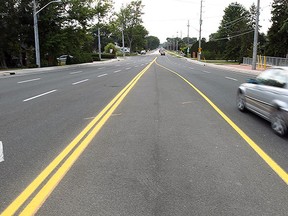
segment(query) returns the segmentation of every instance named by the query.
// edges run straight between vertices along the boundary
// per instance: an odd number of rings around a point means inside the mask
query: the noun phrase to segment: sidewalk
[[[232,64],[229,65],[229,64],[222,65],[210,63],[203,62],[205,61],[199,62],[198,60],[194,60],[190,58],[184,57],[175,53],[172,54],[180,57],[185,59],[190,62],[193,63],[205,66],[212,67],[216,68],[221,69],[238,72],[254,75],[259,75],[265,69],[262,69],[256,68],[256,70],[252,70],[252,66],[250,65],[246,65],[242,64],[238,65]]]
[[[14,69],[8,70],[10,69],[4,70],[0,70],[0,78],[4,76],[17,75],[31,73],[41,72],[48,71],[52,71],[65,68],[77,67],[81,66],[99,64],[103,64],[112,62],[116,61],[120,61],[124,59],[122,58],[118,58],[109,60],[101,61],[97,61],[89,63],[76,64],[59,66],[55,66],[38,68],[19,69]]]
[[[186,57],[187,61],[198,64],[200,64],[204,66],[212,67],[216,68],[221,69],[232,71],[245,73],[253,75],[259,75],[265,69],[261,69],[257,68],[256,70],[252,70],[251,67],[253,66],[249,65],[241,64],[240,65],[230,64],[220,65],[211,63],[201,62],[187,58]]]

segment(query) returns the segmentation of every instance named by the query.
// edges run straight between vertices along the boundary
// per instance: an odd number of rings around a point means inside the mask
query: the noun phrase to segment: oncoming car
[[[256,79],[251,79],[246,83],[240,85],[238,89],[237,96],[237,108],[241,111],[249,110],[263,118],[270,121],[272,128],[276,134],[282,136],[287,135],[288,131],[288,67],[278,67],[269,69],[257,76]]]

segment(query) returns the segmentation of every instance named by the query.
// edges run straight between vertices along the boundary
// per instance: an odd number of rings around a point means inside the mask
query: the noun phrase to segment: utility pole
[[[176,43],[176,50],[178,53],[178,32],[177,30]]]
[[[187,24],[188,29],[187,36],[187,41],[188,45],[187,52],[187,56],[190,52],[189,47],[189,30],[190,26],[189,21],[188,19],[188,26]]]
[[[201,50],[202,52],[201,43],[201,38],[202,24],[202,6],[203,0],[201,0],[200,13],[200,23],[199,36],[199,40],[198,55],[198,61],[201,61]]]
[[[37,13],[38,15],[37,11],[37,7],[36,2],[37,1],[33,0],[33,11],[34,27],[34,32],[35,44],[36,60],[36,64],[39,69],[41,67],[40,62],[40,52],[39,41],[38,24]]]
[[[125,53],[124,46],[125,48],[124,35],[124,26],[122,22],[122,47],[123,57],[125,57]]]
[[[253,51],[252,68],[252,70],[256,70],[257,53],[258,37],[259,20],[259,12],[260,4],[260,0],[257,1],[256,18],[256,23],[254,31],[254,36]]]
[[[188,19],[188,25],[187,26],[188,30],[187,35],[187,39],[188,41],[187,40],[188,44],[188,48],[189,46],[189,34],[190,24]]]
[[[100,31],[100,27],[98,27],[98,45],[99,59],[101,62],[101,42]]]

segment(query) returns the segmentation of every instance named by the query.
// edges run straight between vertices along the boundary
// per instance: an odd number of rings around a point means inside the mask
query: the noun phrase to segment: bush
[[[104,52],[109,54],[114,54],[115,55],[117,51],[117,49],[113,43],[109,43],[105,46],[104,51]],[[112,48],[112,53],[110,51]]]
[[[67,57],[66,63],[67,65],[74,64],[86,63],[93,62],[92,54],[90,53],[81,53],[79,54],[73,55],[73,58]]]

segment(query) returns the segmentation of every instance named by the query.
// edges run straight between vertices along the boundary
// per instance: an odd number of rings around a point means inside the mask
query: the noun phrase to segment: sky
[[[165,42],[167,37],[187,37],[188,33],[188,19],[190,24],[189,36],[199,38],[200,4],[201,0],[141,0],[144,7],[143,24],[149,32],[149,34],[158,37],[161,43]],[[224,10],[231,2],[236,2],[244,6],[248,10],[253,3],[257,6],[257,0],[203,0],[202,27],[202,38],[205,37],[208,41],[210,33],[214,33],[217,31],[224,14]],[[273,0],[260,0],[260,11],[259,24],[262,26],[260,31],[266,34],[271,25],[271,7]],[[114,5],[115,11],[119,11],[122,4],[126,5],[128,3],[132,0],[114,0]]]

